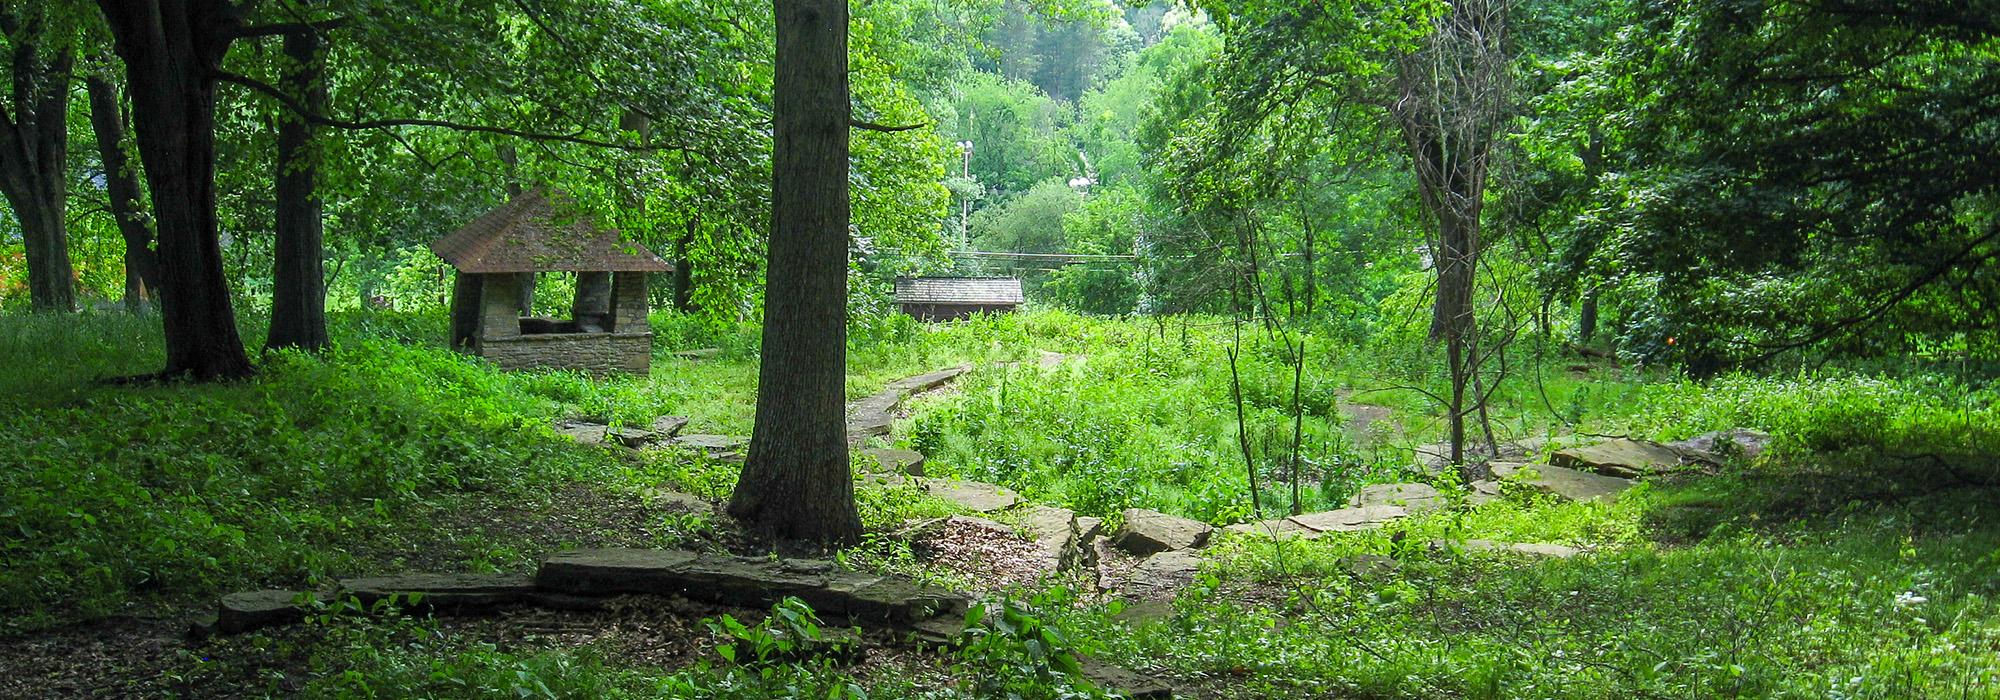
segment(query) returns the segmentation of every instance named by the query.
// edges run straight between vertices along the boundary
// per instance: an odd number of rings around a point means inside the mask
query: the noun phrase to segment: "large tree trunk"
[[[773,225],[767,271],[763,348],[755,424],[747,461],[728,507],[730,514],[780,536],[837,545],[858,542],[862,529],[854,499],[844,418],[845,320],[848,224],[849,99],[846,54],[847,0],[776,0],[777,52],[774,90]]]
[[[67,114],[73,55],[66,47],[45,60],[40,51],[46,28],[42,10],[30,8],[26,17],[17,16],[12,8],[0,5],[0,26],[11,39],[12,114],[0,114],[0,192],[8,201],[22,230],[32,306],[35,310],[69,312],[75,309],[74,274],[69,255],[66,226]]]
[[[275,188],[275,233],[273,277],[273,303],[266,349],[293,348],[316,352],[329,343],[326,329],[322,201],[315,192],[317,171],[313,126],[302,117],[286,109],[278,118]],[[280,86],[314,113],[323,113],[328,94],[322,75],[321,39],[315,31],[307,30],[285,34],[283,46],[287,67]]]
[[[1599,315],[1599,287],[1593,286],[1585,291],[1579,305],[1578,317],[1577,340],[1578,345],[1588,345],[1594,338]]]
[[[247,376],[253,372],[236,325],[219,243],[214,176],[215,73],[229,44],[229,30],[236,24],[230,5],[220,0],[99,0],[124,63],[135,116],[134,131],[156,215],[159,259],[161,270],[159,296],[167,358],[163,376],[209,380]]]
[[[683,234],[676,238],[673,244],[672,303],[677,310],[683,313],[694,312],[692,301],[692,265],[688,255],[688,249],[699,225],[699,218],[689,217]]]
[[[153,235],[141,203],[138,176],[124,149],[125,123],[118,86],[109,75],[93,74],[85,79],[91,107],[91,119],[105,176],[109,205],[125,245],[124,256],[125,270],[124,303],[128,311],[137,313],[146,310],[158,285],[158,264],[151,246]]]

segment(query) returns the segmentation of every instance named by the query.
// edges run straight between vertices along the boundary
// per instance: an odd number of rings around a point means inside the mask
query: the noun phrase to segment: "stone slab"
[[[1318,513],[1291,516],[1289,520],[1296,524],[1317,532],[1355,531],[1380,528],[1388,522],[1408,515],[1407,509],[1399,506],[1386,505],[1342,509]]]
[[[537,587],[546,591],[583,595],[611,595],[623,593],[672,593],[679,583],[677,568],[694,560],[697,555],[688,551],[624,548],[573,550],[552,554],[543,561],[535,577]]]
[[[1667,446],[1692,457],[1706,461],[1720,463],[1731,453],[1753,460],[1760,456],[1768,447],[1773,438],[1770,434],[1751,429],[1738,428],[1729,430],[1709,432],[1689,439],[1667,443]]]
[[[1113,546],[1135,555],[1143,556],[1167,551],[1197,548],[1205,545],[1213,530],[1208,524],[1147,509],[1129,508],[1123,511],[1123,523],[1110,541]]]
[[[921,483],[931,495],[976,512],[987,513],[1008,509],[1023,501],[1018,494],[1004,487],[984,482],[928,479]]]
[[[1390,506],[1400,506],[1413,513],[1431,510],[1441,507],[1443,503],[1441,494],[1428,484],[1418,483],[1372,484],[1363,488],[1349,500],[1349,507]]]
[[[300,591],[268,589],[227,594],[218,601],[215,629],[224,634],[235,634],[269,627],[296,623],[305,619],[310,607],[296,603],[301,595]]]
[[[1620,438],[1592,445],[1557,450],[1551,457],[1550,463],[1555,466],[1623,478],[1633,478],[1659,472],[1681,464],[1681,455],[1670,447],[1651,442]]]
[[[1030,503],[1021,513],[1021,523],[1036,546],[1045,566],[1054,571],[1072,571],[1095,565],[1094,548],[1087,547],[1076,514],[1071,510]]]
[[[1200,567],[1201,557],[1196,550],[1172,550],[1162,552],[1146,557],[1128,574],[1125,587],[1133,593],[1143,596],[1169,595],[1192,582]]]
[[[687,434],[675,437],[670,444],[679,447],[704,450],[712,454],[716,454],[737,450],[747,444],[748,439],[744,437],[708,434]]]
[[[1077,526],[1081,541],[1086,546],[1097,538],[1104,536],[1103,527],[1103,518],[1091,516],[1077,516]]]
[[[900,578],[839,570],[831,561],[816,559],[773,560],[767,557],[744,557],[673,550],[613,549],[563,551],[546,559],[536,577],[536,585],[543,591],[582,596],[605,596],[626,593],[672,594],[716,604],[762,608],[789,596],[799,597],[823,614],[855,619],[904,623],[964,609],[965,599],[952,592]]]
[[[661,416],[653,420],[649,425],[649,429],[654,433],[655,439],[670,439],[678,435],[690,422],[689,418],[681,416]]]
[[[1583,550],[1563,545],[1544,543],[1510,543],[1479,539],[1472,539],[1460,541],[1438,540],[1432,542],[1431,546],[1434,551],[1446,551],[1455,550],[1473,552],[1507,552],[1531,556],[1554,558],[1569,558],[1581,554]]]
[[[412,607],[432,609],[461,609],[490,607],[520,602],[536,590],[532,578],[514,574],[453,574],[420,573],[392,576],[340,579],[337,593],[342,597],[353,596],[366,606],[395,595]]]
[[[652,431],[644,429],[627,427],[609,428],[605,432],[605,437],[610,440],[629,448],[637,449],[654,441],[657,437]]]
[[[601,444],[605,440],[608,427],[604,425],[573,421],[562,421],[556,425],[555,430],[558,434],[568,438],[579,444],[590,445]]]
[[[1319,532],[1299,524],[1287,518],[1234,524],[1225,527],[1224,530],[1233,534],[1268,537],[1274,539],[1302,538],[1307,539],[1317,538]]]
[[[1500,482],[1492,480],[1481,480],[1470,483],[1468,502],[1475,506],[1482,505],[1501,499],[1503,495]]]
[[[1613,502],[1621,493],[1636,485],[1631,480],[1549,465],[1524,465],[1508,463],[1497,463],[1493,465],[1496,477],[1516,481],[1569,500],[1592,502]],[[1515,476],[1524,471],[1533,471],[1533,476]]]
[[[924,374],[897,380],[887,384],[888,389],[901,392],[905,395],[921,393],[938,388],[971,371],[971,365],[961,365]]]

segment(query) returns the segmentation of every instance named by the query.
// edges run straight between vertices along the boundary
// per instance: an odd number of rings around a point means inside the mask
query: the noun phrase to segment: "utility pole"
[[[959,245],[960,249],[969,249],[969,218],[970,192],[961,195],[962,205]],[[962,152],[962,176],[969,185],[970,179],[969,165],[973,150],[973,142],[969,140],[957,142]]]

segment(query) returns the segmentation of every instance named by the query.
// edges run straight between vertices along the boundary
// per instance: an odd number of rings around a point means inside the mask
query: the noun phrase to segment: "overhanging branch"
[[[274,36],[303,32],[322,32],[342,27],[350,22],[351,18],[343,16],[319,20],[239,26],[227,32],[229,38],[234,39]]]
[[[908,125],[888,126],[860,120],[850,119],[850,127],[859,129],[883,133],[892,133],[915,130],[931,126],[931,124],[925,123]]]
[[[417,118],[395,118],[360,120],[339,119],[312,111],[300,102],[277,87],[250,77],[223,71],[212,73],[217,80],[242,86],[276,100],[294,114],[314,125],[350,130],[372,130],[411,126],[443,129],[461,132],[494,134],[537,141],[558,142],[632,152],[650,152],[666,150],[686,150],[677,146],[626,144],[591,138],[578,133],[568,134],[555,134],[488,125],[462,123],[445,120]]]

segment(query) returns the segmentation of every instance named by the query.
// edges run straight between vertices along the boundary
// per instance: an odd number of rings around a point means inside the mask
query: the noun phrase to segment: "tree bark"
[[[68,48],[59,49],[45,60],[41,52],[45,31],[43,11],[30,8],[26,17],[17,16],[12,9],[0,8],[0,26],[11,39],[12,114],[0,114],[0,194],[6,197],[22,230],[32,306],[37,311],[69,312],[75,310],[74,274],[69,255],[66,226],[67,170],[67,115],[73,56]]]
[[[1599,288],[1594,286],[1585,291],[1579,305],[1577,336],[1577,344],[1582,345],[1588,345],[1594,337],[1599,315]]]
[[[162,376],[212,380],[247,376],[253,372],[237,329],[222,260],[216,211],[214,127],[215,73],[230,42],[229,30],[238,22],[229,3],[219,0],[99,0],[127,72],[127,83],[134,111],[134,131],[155,210],[161,272],[159,296],[167,359]]]
[[[279,114],[276,145],[273,305],[265,349],[323,350],[329,342],[325,319],[323,203],[316,193],[317,163],[313,126],[302,116],[286,109]],[[310,29],[285,34],[282,46],[287,67],[280,86],[314,113],[324,113],[327,99],[320,35]]]
[[[748,458],[729,505],[730,514],[779,536],[836,545],[858,542],[862,529],[854,499],[844,415],[846,275],[849,216],[849,100],[846,51],[848,13],[847,0],[776,0],[777,47],[774,92],[773,225],[767,269],[765,315],[756,417]]]
[[[141,204],[139,179],[124,149],[126,131],[119,87],[109,75],[91,74],[85,80],[91,108],[91,120],[105,177],[109,206],[124,242],[125,285],[123,302],[129,312],[138,313],[147,309],[158,285],[159,268],[152,246],[153,235],[147,214]]]
[[[699,225],[698,219],[690,217],[682,235],[677,237],[673,245],[672,301],[675,308],[682,313],[689,313],[695,310],[692,301],[692,267],[688,255],[688,249]]]

